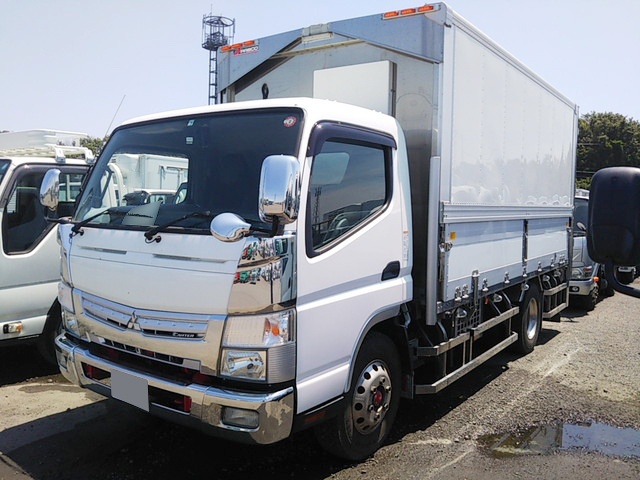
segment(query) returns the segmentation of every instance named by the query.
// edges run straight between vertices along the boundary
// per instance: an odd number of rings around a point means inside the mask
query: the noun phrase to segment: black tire
[[[514,318],[512,322],[512,330],[518,334],[518,340],[512,344],[512,350],[518,353],[525,354],[532,352],[537,342],[542,323],[543,305],[543,300],[542,295],[538,286],[532,283],[529,287],[520,306],[520,311]]]
[[[50,311],[44,329],[37,342],[37,348],[41,356],[49,363],[57,366],[57,360],[55,350],[55,338],[62,332],[62,326],[60,305],[56,302]]]
[[[342,413],[315,428],[316,437],[323,448],[334,455],[353,461],[359,461],[368,457],[381,447],[389,433],[397,412],[400,400],[401,384],[401,367],[397,351],[392,341],[385,335],[372,331],[365,339],[357,356],[350,389],[346,396]],[[364,386],[369,386],[369,392]]]
[[[633,282],[634,280],[634,273],[633,271],[629,272],[622,272],[618,271],[617,273],[617,277],[620,283],[627,285]]]
[[[595,309],[597,303],[599,292],[599,287],[596,285],[592,290],[589,295],[576,298],[578,307],[587,312],[592,311]]]

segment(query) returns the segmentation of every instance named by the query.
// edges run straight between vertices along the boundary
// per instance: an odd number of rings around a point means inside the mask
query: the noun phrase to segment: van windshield
[[[1,183],[4,176],[9,167],[10,163],[8,160],[0,160],[0,183]]]
[[[224,212],[236,213],[249,222],[258,223],[258,193],[261,168],[264,158],[270,155],[292,155],[297,156],[303,115],[301,110],[276,108],[175,118],[134,125],[116,130],[102,153],[81,197],[74,221],[81,221],[96,216],[88,224],[119,228],[146,229],[174,221],[186,215],[207,211],[211,217]],[[211,219],[204,215],[196,215],[179,221],[173,228],[207,230]]]

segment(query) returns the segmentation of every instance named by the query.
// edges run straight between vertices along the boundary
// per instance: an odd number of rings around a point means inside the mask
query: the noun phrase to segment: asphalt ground
[[[618,294],[600,301],[594,311],[587,313],[571,308],[564,312],[560,322],[545,322],[535,352],[524,357],[503,352],[436,395],[403,401],[392,434],[384,447],[368,460],[354,464],[335,458],[321,450],[311,432],[305,431],[272,446],[251,446],[225,442],[151,416],[135,408],[70,385],[30,347],[0,348],[0,479],[102,479],[227,478],[444,479],[558,478],[569,479],[601,478],[640,479],[640,300]]]

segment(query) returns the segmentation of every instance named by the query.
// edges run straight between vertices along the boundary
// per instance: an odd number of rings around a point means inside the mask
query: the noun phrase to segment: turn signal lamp
[[[425,5],[423,6],[414,8],[410,8],[394,11],[387,12],[383,14],[383,19],[390,19],[409,16],[427,13],[439,10],[441,6],[437,5]]]
[[[254,40],[250,40],[241,43],[237,43],[232,45],[226,45],[220,48],[220,52],[225,52],[238,50],[244,47],[249,47],[257,45],[257,42]]]

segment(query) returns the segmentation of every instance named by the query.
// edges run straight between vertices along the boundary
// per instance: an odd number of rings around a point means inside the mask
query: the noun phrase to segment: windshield
[[[10,164],[10,161],[6,160],[0,160],[0,184]]]
[[[585,229],[588,225],[588,200],[583,198],[575,198],[574,221],[574,234],[579,234],[584,233],[584,230],[577,224],[581,223]]]
[[[251,110],[239,112],[211,114],[177,118],[123,128],[116,131],[102,153],[82,195],[74,220],[81,221],[99,215],[88,223],[121,228],[146,229],[167,223],[193,212],[210,212],[212,216],[225,212],[236,213],[247,221],[258,223],[258,193],[261,168],[264,158],[270,155],[297,155],[302,121],[302,112],[298,109],[279,109]],[[197,216],[180,222],[174,228],[208,229],[211,218]]]

